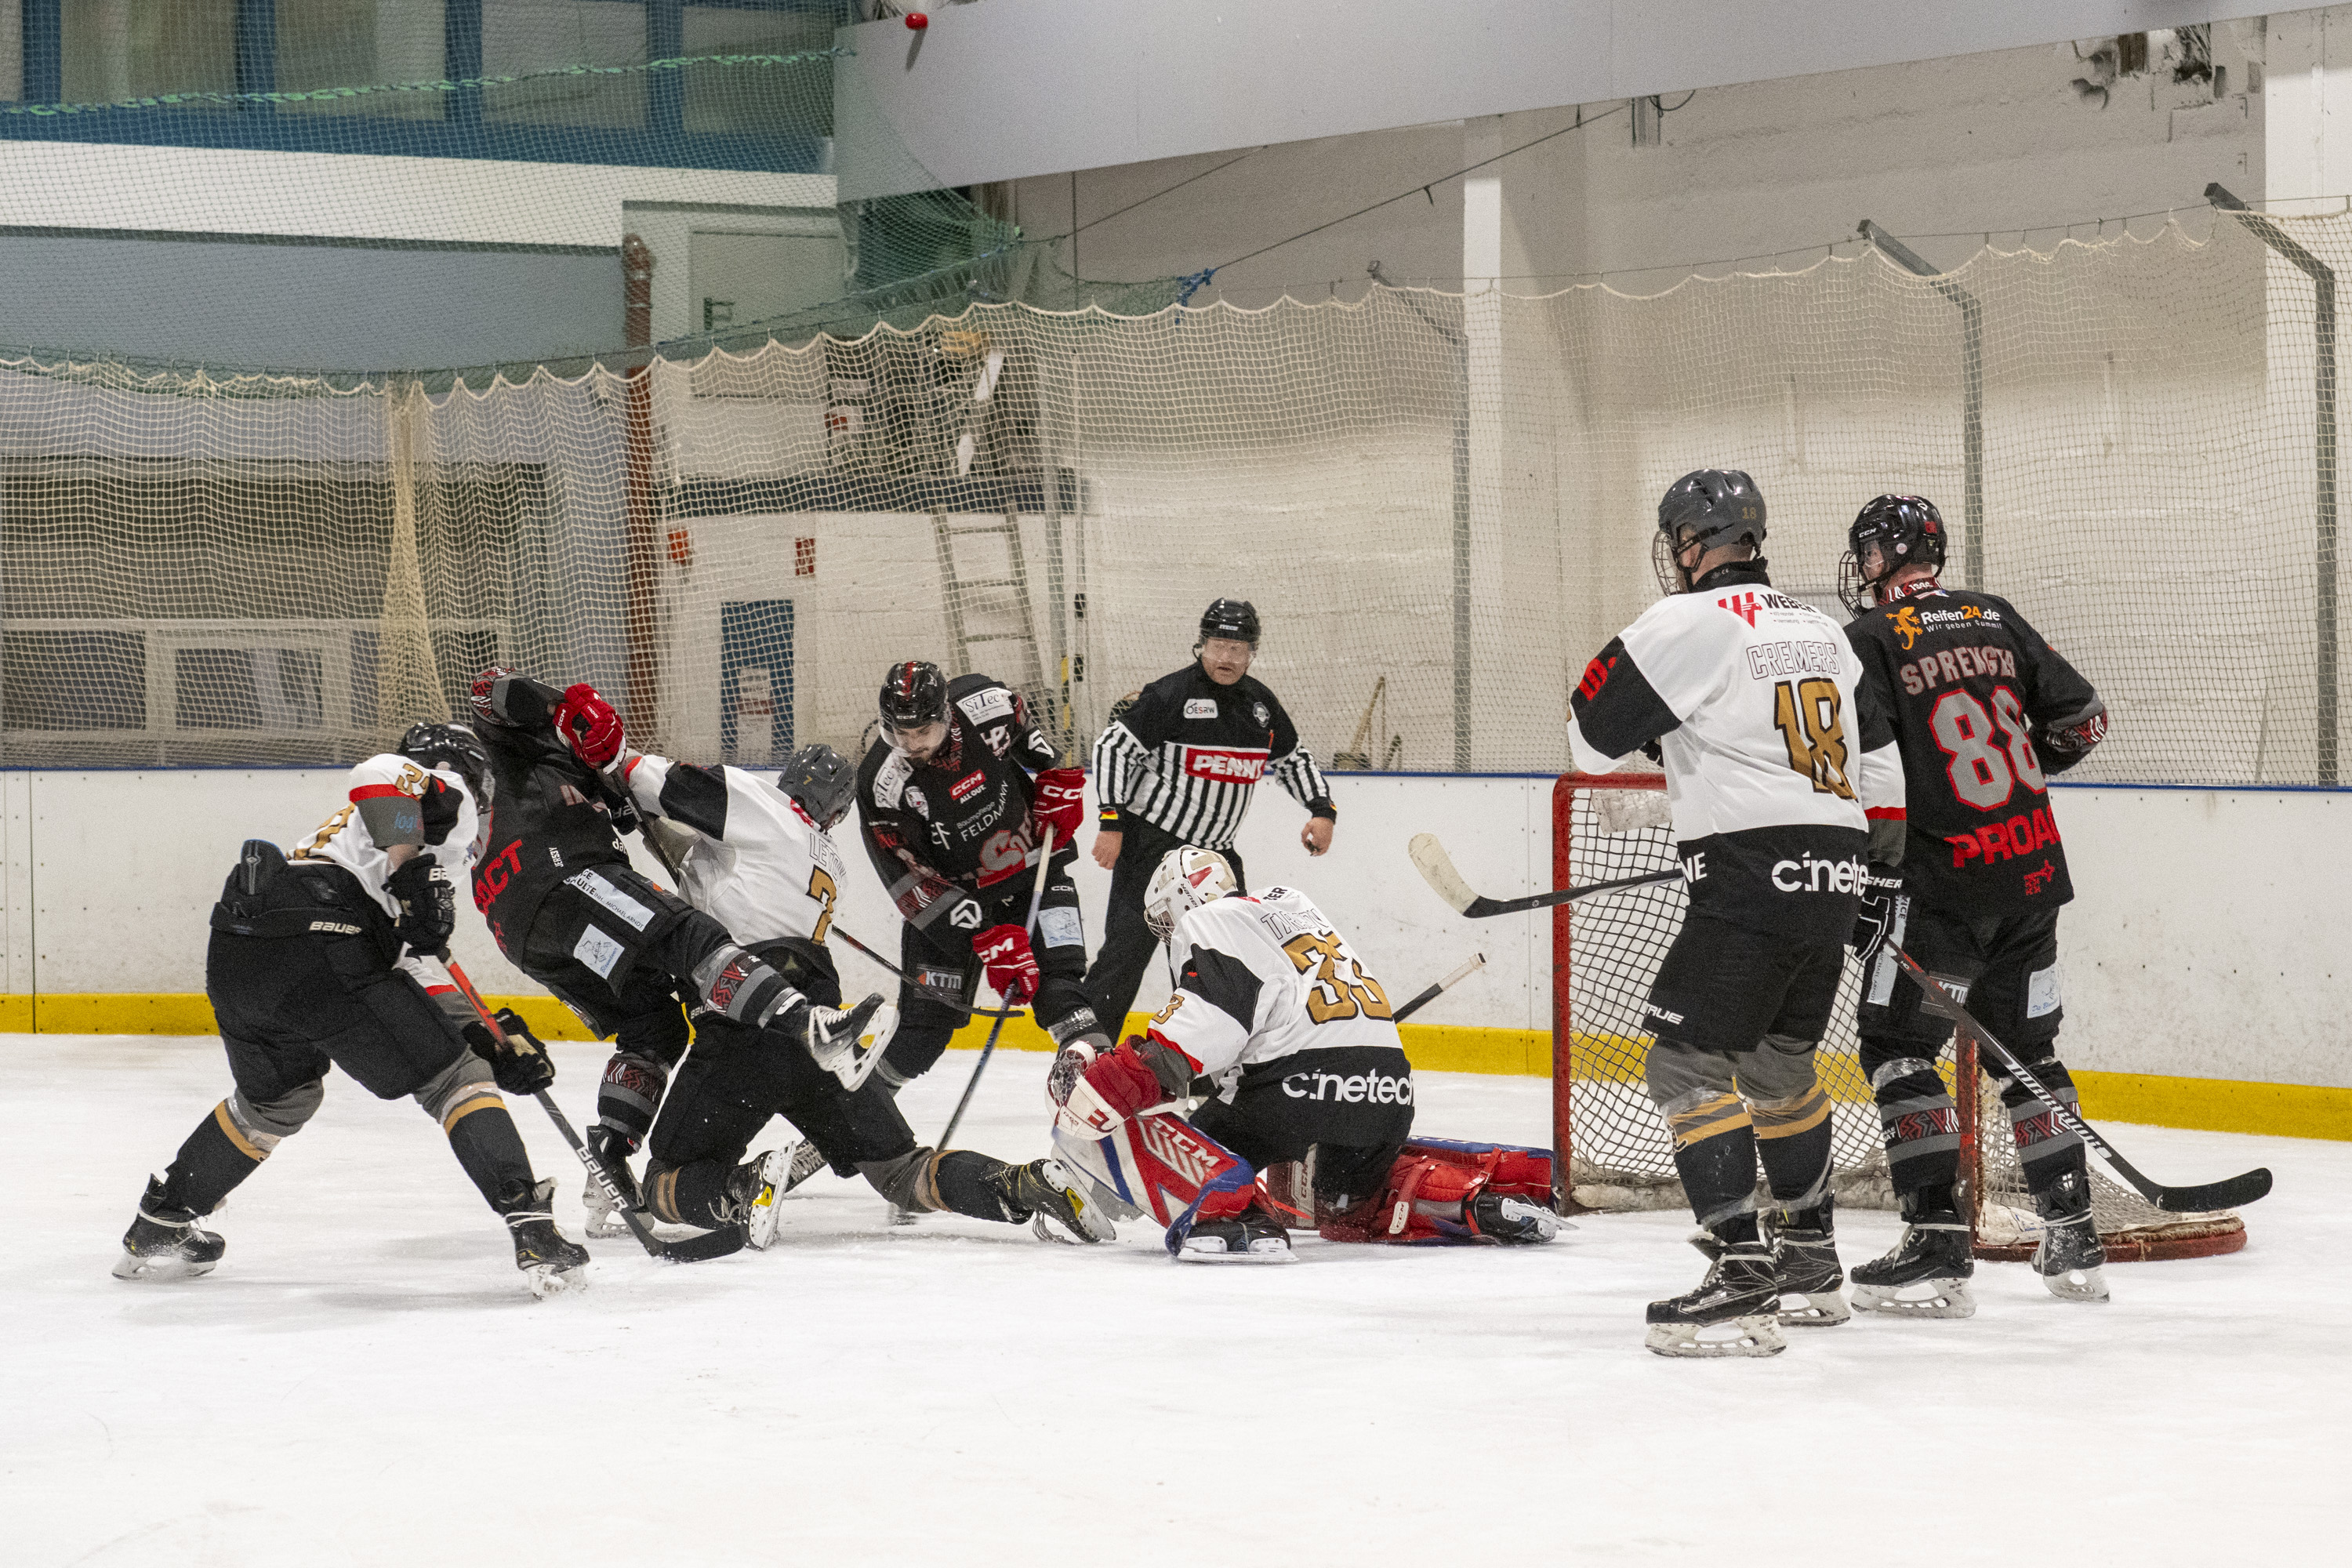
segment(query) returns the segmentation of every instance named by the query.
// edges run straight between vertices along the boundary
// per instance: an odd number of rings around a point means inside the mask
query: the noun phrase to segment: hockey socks
[[[2078,1187],[2087,1209],[2087,1157],[2079,1136],[2058,1124],[2054,1113],[2021,1085],[2002,1076],[2001,1099],[2010,1119],[2016,1152],[2024,1181],[2041,1208],[2056,1197],[2061,1212],[2065,1212],[2066,1192]],[[2025,1068],[2067,1108],[2079,1111],[2076,1090],[2067,1069],[2051,1054],[2024,1061]]]
[[[161,1201],[169,1206],[184,1209],[198,1217],[208,1214],[260,1165],[280,1140],[277,1136],[253,1131],[240,1125],[228,1100],[224,1100],[187,1136],[162,1180]]]
[[[654,1058],[631,1052],[618,1052],[612,1056],[605,1066],[597,1098],[598,1124],[617,1135],[626,1153],[635,1153],[651,1130],[668,1081],[668,1067]]]
[[[1746,1102],[1734,1093],[1699,1091],[1687,1098],[1689,1102],[1666,1110],[1667,1126],[1675,1140],[1674,1162],[1697,1223],[1727,1245],[1757,1244],[1760,1238],[1753,1202],[1758,1160],[1756,1128]]]
[[[1899,1056],[1878,1068],[1871,1076],[1894,1187],[1898,1195],[1933,1187],[1948,1189],[1957,1178],[1960,1131],[1958,1108],[1931,1061],[1916,1056]]]
[[[458,1163],[492,1207],[502,1212],[517,1190],[530,1190],[536,1185],[523,1142],[503,1100],[487,1082],[462,1098],[442,1116],[443,1126]]]
[[[1751,1110],[1758,1151],[1772,1197],[1782,1209],[1808,1209],[1825,1196],[1832,1163],[1832,1130],[1828,1096],[1815,1084],[1782,1100],[1756,1100]]]

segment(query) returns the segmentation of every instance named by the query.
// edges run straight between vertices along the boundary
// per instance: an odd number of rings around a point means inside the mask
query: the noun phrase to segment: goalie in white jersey
[[[1082,1042],[1065,1047],[1049,1078],[1056,1146],[1116,1215],[1146,1213],[1167,1228],[1167,1248],[1183,1261],[1287,1260],[1287,1231],[1257,1176],[1274,1163],[1311,1160],[1314,1220],[1328,1239],[1535,1242],[1555,1234],[1547,1151],[1412,1141],[1413,1082],[1387,994],[1325,914],[1302,892],[1279,886],[1245,897],[1219,853],[1188,846],[1166,853],[1145,896],[1145,920],[1168,948],[1179,986],[1142,1035],[1100,1055]],[[1186,1122],[1174,1109],[1203,1076],[1215,1091]]]
[[[820,1062],[807,1052],[774,1050],[756,1029],[704,1003],[693,1011],[693,1048],[675,1073],[650,1131],[644,1201],[656,1219],[710,1227],[742,1225],[748,1245],[764,1248],[775,1234],[780,1194],[828,1163],[841,1176],[860,1175],[900,1210],[951,1211],[991,1221],[1026,1225],[1042,1216],[1082,1242],[1107,1240],[1114,1230],[1051,1158],[1016,1166],[974,1152],[921,1147],[873,1065],[888,1040],[886,1025],[866,1058]],[[821,1007],[837,1003],[841,985],[826,942],[845,871],[828,832],[850,809],[856,770],[827,745],[798,750],[778,775],[633,753],[623,762],[625,783],[656,847],[672,864],[687,902],[722,923],[738,942]],[[745,1160],[751,1142],[775,1114],[786,1118],[805,1141]]]
[[[1577,766],[1599,773],[1638,749],[1662,760],[1689,909],[1649,994],[1647,1086],[1674,1141],[1675,1163],[1714,1266],[1698,1289],[1650,1306],[1648,1346],[1665,1354],[1769,1354],[1784,1347],[1780,1323],[1829,1324],[1846,1319],[1828,1187],[1833,1128],[1812,1059],[1832,1008],[1870,857],[1900,858],[1905,780],[1889,715],[1858,709],[1862,661],[1829,616],[1772,589],[1759,547],[1765,536],[1764,498],[1745,472],[1705,469],[1678,479],[1659,504],[1656,557],[1664,596],[1593,658],[1570,700],[1570,741]],[[1774,1204],[1761,1232],[1754,1195],[1759,1158]],[[1702,1337],[1701,1329],[1733,1324],[1729,1337]],[[1805,1296],[1805,1307],[1780,1311],[1786,1294]]]

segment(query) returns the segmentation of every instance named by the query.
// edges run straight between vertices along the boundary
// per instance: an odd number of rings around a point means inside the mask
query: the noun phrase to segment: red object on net
[[[913,12],[906,15],[904,19],[905,25],[909,30],[919,31],[926,29],[929,24],[927,14],[920,12]]]

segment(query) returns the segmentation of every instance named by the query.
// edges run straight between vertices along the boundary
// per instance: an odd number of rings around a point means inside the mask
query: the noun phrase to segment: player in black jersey
[[[575,684],[562,690],[495,666],[477,676],[470,697],[493,779],[493,805],[474,873],[474,898],[506,957],[562,1000],[598,1037],[614,1039],[587,1141],[625,1191],[630,1182],[626,1163],[650,1129],[667,1081],[691,1039],[678,989],[716,1015],[761,1033],[779,1048],[803,1048],[826,1067],[854,1049],[859,1028],[882,1002],[876,994],[847,1013],[813,1004],[767,963],[743,949],[718,921],[638,874],[630,863],[620,835],[637,825],[634,808],[607,774],[626,762],[622,719],[591,685]],[[588,1183],[592,1236],[615,1233],[598,1184]]]
[[[1933,1066],[1952,1028],[1900,973],[1893,951],[1900,947],[1956,994],[2042,1083],[2071,1106],[2076,1092],[2053,1047],[2063,1017],[2056,934],[2058,910],[2074,894],[2046,779],[2077,763],[2105,733],[2105,709],[2092,687],[2005,599],[1938,583],[1948,534],[1935,505],[1916,496],[1880,495],[1864,507],[1852,527],[1840,592],[1856,616],[1845,633],[1864,661],[1866,691],[1892,716],[1906,774],[1908,843],[1898,879],[1876,879],[1858,921],[1854,945],[1864,964],[1860,1061],[1877,1098],[1892,1174],[1908,1228],[1893,1253],[1853,1270],[1854,1305],[1914,1315],[1969,1315],[1970,1237],[1955,1198],[1960,1131],[1957,1109]],[[2053,1294],[2073,1300],[2105,1300],[2102,1249],[2092,1222],[2084,1150],[2028,1092],[1988,1059],[2010,1113],[2021,1166],[2045,1226],[2035,1264]]]
[[[879,696],[879,733],[859,767],[856,795],[864,844],[904,921],[899,1026],[877,1072],[895,1089],[936,1064],[954,1029],[969,1016],[971,970],[977,957],[993,987],[1012,1005],[1032,1005],[1036,1021],[1062,1046],[1082,1037],[1108,1049],[1080,985],[1085,965],[1077,893],[1068,872],[1083,807],[1083,773],[1063,763],[1055,748],[1033,723],[1022,696],[987,676],[971,673],[950,681],[929,662],[905,661],[890,668]],[[1054,859],[1038,913],[1034,944],[1024,928],[1040,844]],[[941,994],[963,997],[964,1012],[940,1000]]]

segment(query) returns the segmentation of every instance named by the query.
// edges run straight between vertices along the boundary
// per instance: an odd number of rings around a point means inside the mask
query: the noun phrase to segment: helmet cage
[[[1918,496],[1885,494],[1865,504],[1849,530],[1849,548],[1839,563],[1838,596],[1851,614],[1862,615],[1877,605],[1879,587],[1897,572],[1915,564],[1940,570],[1946,560],[1947,529],[1935,504]],[[1880,547],[1883,566],[1874,576],[1869,573],[1862,561],[1867,546]]]
[[[1215,901],[1238,889],[1230,867],[1222,853],[1186,845],[1168,852],[1160,861],[1147,889],[1144,901],[1145,921],[1157,940],[1164,944],[1170,940],[1176,921],[1190,910]]]

